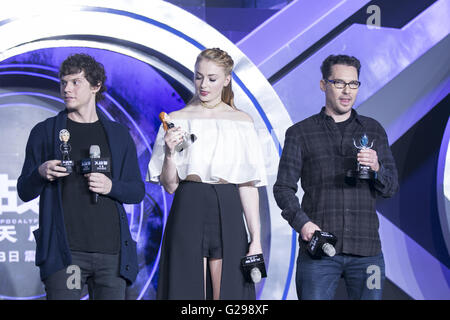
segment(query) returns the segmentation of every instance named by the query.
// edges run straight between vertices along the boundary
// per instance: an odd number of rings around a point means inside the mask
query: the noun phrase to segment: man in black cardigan
[[[381,299],[383,282],[385,278],[385,268],[378,231],[379,223],[375,207],[376,196],[390,197],[398,190],[397,172],[385,131],[376,120],[359,115],[353,108],[360,84],[359,80],[360,64],[358,59],[344,55],[330,55],[321,65],[322,77],[320,88],[325,94],[325,105],[319,113],[291,126],[287,131],[276,183],[273,190],[278,205],[282,210],[282,215],[299,234],[300,247],[297,262],[296,284],[299,299],[333,299],[340,277],[343,276],[346,282],[348,294],[351,299]],[[337,236],[336,255],[332,257],[325,256],[320,259],[313,259],[305,248],[316,230],[320,230],[330,232]],[[356,167],[356,160],[363,166],[369,167],[372,173],[372,179],[356,179],[346,174]],[[298,182],[300,178],[304,194],[301,206],[296,195]],[[360,141],[365,134],[373,148],[361,148]]]
[[[48,299],[80,299],[84,284],[88,284],[90,299],[124,299],[126,286],[135,280],[138,272],[136,245],[130,234],[127,217],[122,203],[139,203],[146,194],[137,159],[136,147],[126,127],[110,120],[96,107],[96,102],[103,98],[106,77],[103,66],[87,54],[75,54],[67,58],[62,64],[60,70],[60,90],[67,108],[56,116],[39,123],[32,130],[27,143],[25,161],[17,185],[18,194],[23,201],[29,201],[40,195],[39,229],[34,232],[36,243],[36,265],[40,267],[41,278],[44,283]],[[90,157],[89,149],[93,144],[100,147],[102,157],[111,158],[111,172],[103,173],[98,172],[82,174],[79,168],[79,160]],[[72,173],[68,172],[61,162],[63,153],[68,153],[75,165]],[[70,138],[64,146],[62,140]]]

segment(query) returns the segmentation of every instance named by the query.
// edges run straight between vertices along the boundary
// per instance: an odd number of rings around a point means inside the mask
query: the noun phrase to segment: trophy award
[[[369,167],[371,166],[367,166],[361,165],[358,161],[356,170],[351,170],[347,171],[347,177],[350,178],[357,178],[367,180],[371,180],[375,179],[376,175],[376,172]],[[359,141],[359,145],[357,145],[355,139],[353,139],[353,143],[355,147],[356,148],[360,150],[368,149],[372,149],[374,141],[371,142],[369,147],[369,140],[368,136],[364,133],[363,136],[360,137]]]
[[[73,171],[74,161],[70,159],[70,155],[71,147],[68,141],[70,138],[70,134],[68,130],[64,129],[62,129],[59,133],[59,138],[61,142],[60,149],[62,156],[61,166],[66,168],[68,173],[70,173]]]
[[[179,152],[180,152],[187,148],[193,143],[194,143],[197,138],[194,134],[192,134],[185,132],[183,139],[179,144],[175,146],[175,150]],[[171,121],[169,115],[164,112],[159,113],[159,118],[163,124],[164,130],[167,131],[167,130],[172,128],[175,126]]]

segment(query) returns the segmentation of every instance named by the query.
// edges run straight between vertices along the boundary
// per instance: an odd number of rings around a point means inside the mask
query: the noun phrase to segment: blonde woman
[[[158,299],[256,299],[254,284],[246,282],[240,268],[240,261],[243,256],[263,253],[261,243],[258,187],[266,184],[266,177],[262,154],[252,119],[249,115],[237,109],[233,102],[232,77],[233,59],[225,52],[217,48],[203,50],[198,56],[195,65],[195,96],[183,109],[173,112],[169,115],[176,127],[165,132],[161,126],[156,139],[148,170],[147,180],[161,183],[167,192],[175,194],[163,237],[157,296]],[[175,146],[181,142],[185,132],[194,133],[198,138],[190,147],[180,152],[175,151]]]

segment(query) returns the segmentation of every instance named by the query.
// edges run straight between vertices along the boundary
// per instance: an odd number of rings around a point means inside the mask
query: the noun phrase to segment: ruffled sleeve
[[[245,179],[249,181],[253,182],[254,186],[259,187],[267,185],[267,178],[264,159],[264,155],[262,151],[261,144],[258,135],[252,123],[248,131],[245,139],[243,136],[245,160],[253,169],[253,173],[247,176],[244,174]]]
[[[180,152],[176,152],[173,158],[175,162],[180,180],[184,180],[189,174],[199,177],[203,183],[221,183],[226,182],[236,184],[243,184],[250,183],[257,187],[268,185],[267,181],[264,158],[259,139],[253,123],[246,121],[236,121],[220,119],[191,119],[189,120],[177,120],[176,124],[187,132],[195,134],[197,139],[190,147]],[[158,132],[148,169],[146,181],[158,182],[164,160],[164,131],[161,125]]]
[[[211,180],[217,180],[222,179],[232,183],[239,184],[252,183],[254,186],[258,187],[267,185],[266,173],[263,155],[258,136],[254,127],[253,123],[244,121],[224,121],[219,124],[220,128],[219,130],[222,134],[218,136],[217,144],[211,164]]]
[[[152,155],[148,167],[146,178],[146,182],[151,182],[160,183],[159,178],[161,174],[163,164],[165,155],[164,144],[165,146],[164,138],[165,132],[162,125],[160,125],[155,141],[152,152]]]

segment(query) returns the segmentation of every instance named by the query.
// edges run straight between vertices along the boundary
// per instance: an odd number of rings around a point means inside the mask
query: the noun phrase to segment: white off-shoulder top
[[[263,155],[256,131],[253,123],[248,121],[240,121],[224,119],[174,119],[173,123],[189,133],[197,135],[197,140],[189,147],[180,152],[175,152],[173,158],[175,162],[180,180],[185,180],[188,175],[196,175],[205,183],[231,183],[235,184],[250,183],[257,187],[267,185],[267,179]],[[165,132],[162,125],[158,131],[147,173],[146,180],[159,183],[159,177],[161,173],[164,159],[164,138]]]

